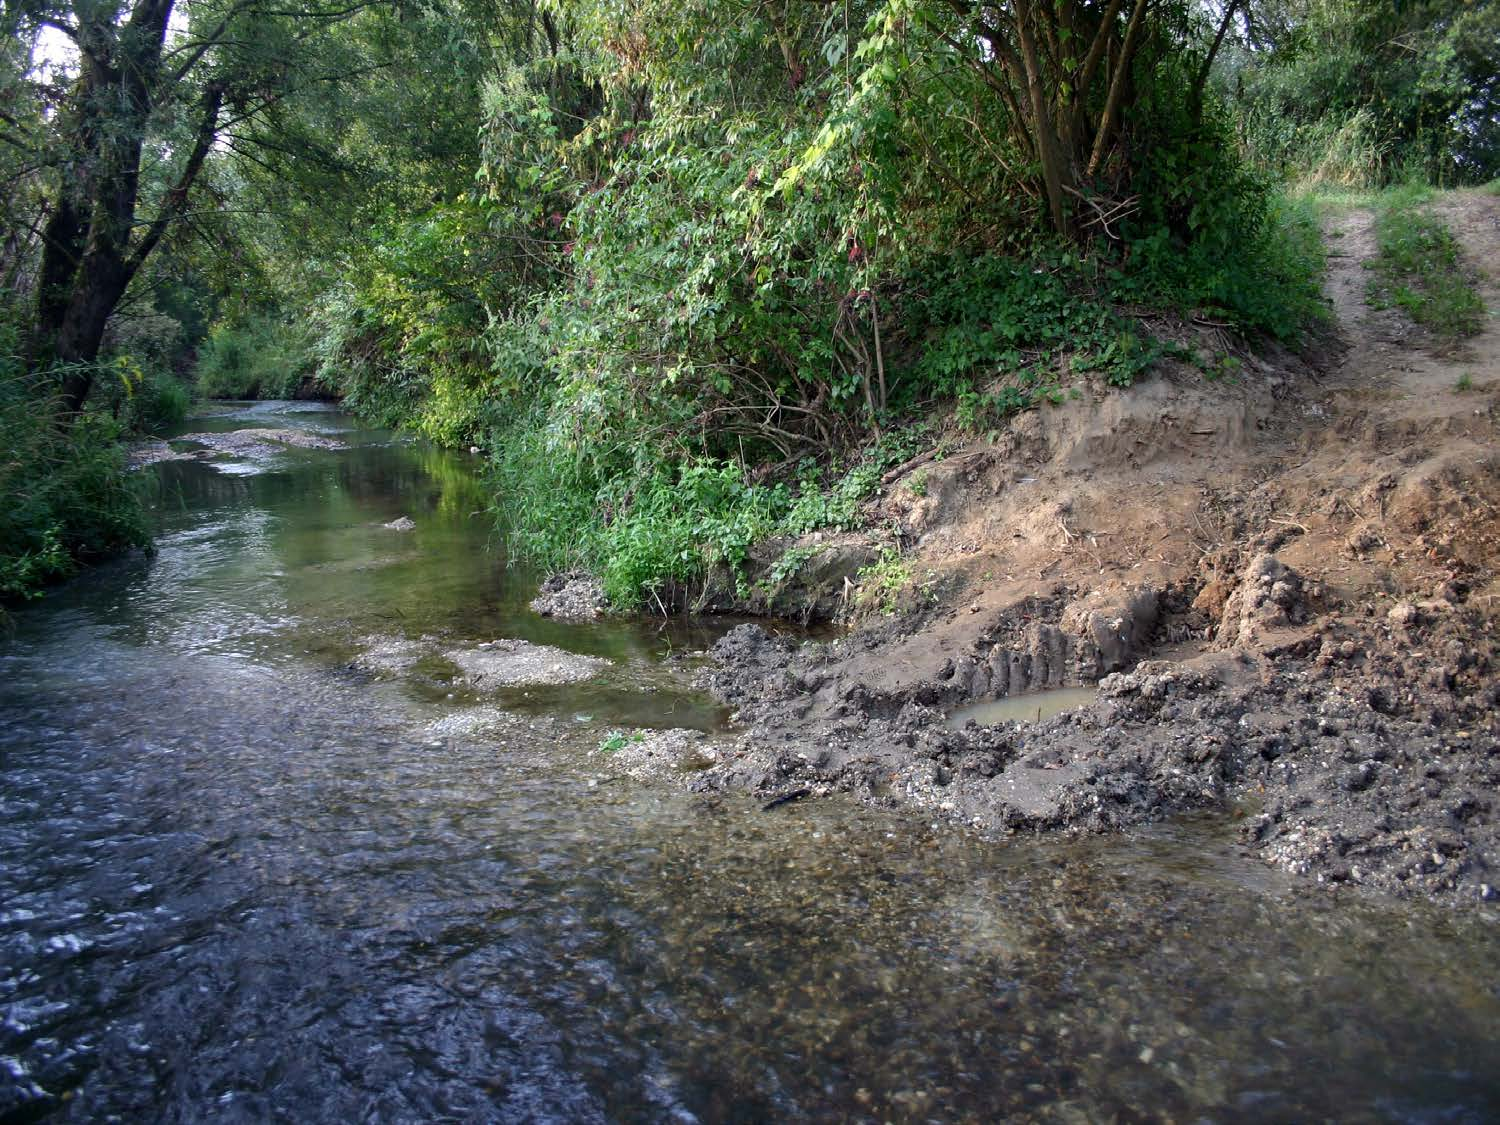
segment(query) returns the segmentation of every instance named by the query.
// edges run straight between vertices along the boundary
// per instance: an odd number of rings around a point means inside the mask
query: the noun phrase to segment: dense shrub
[[[736,565],[758,535],[851,524],[874,483],[868,450],[889,450],[912,420],[950,407],[975,430],[1068,393],[1084,378],[1128,386],[1163,353],[1125,306],[1194,310],[1242,331],[1292,339],[1318,310],[1316,233],[1307,215],[1284,205],[1272,180],[1246,168],[1222,106],[1204,85],[1206,28],[1195,6],[1174,0],[1153,6],[1138,37],[1119,10],[1067,0],[1029,10],[1053,35],[1101,45],[1087,74],[1081,49],[1045,51],[1046,106],[1007,97],[1021,8],[980,9],[910,0],[868,0],[831,15],[814,6],[737,8],[712,0],[649,0],[625,7],[583,2],[545,53],[502,65],[486,91],[476,191],[382,222],[327,297],[319,321],[319,368],[363,415],[452,444],[479,444],[492,453],[496,494],[514,550],[553,565],[591,564],[620,602],[669,601],[713,563]],[[1062,145],[1062,183],[1043,157]]]
[[[199,393],[207,399],[284,399],[296,397],[313,374],[314,366],[307,333],[269,316],[257,315],[240,321],[215,324],[199,352],[195,379]]]
[[[144,366],[135,356],[120,354],[99,366],[99,373],[91,399],[91,409],[106,412],[120,424],[123,433],[137,435],[163,435],[183,421],[192,405],[192,392],[186,384],[176,376],[156,366]]]
[[[36,379],[19,373],[16,362],[0,360],[0,494],[6,501],[0,508],[0,602],[33,596],[48,583],[71,574],[80,563],[103,558],[130,547],[150,544],[140,501],[126,477],[123,450],[119,442],[120,424],[106,413],[90,412],[64,430],[58,426],[48,389]]]
[[[1378,187],[1412,176],[1437,184],[1482,183],[1500,172],[1500,69],[1495,66],[1496,43],[1500,40],[1500,5],[1460,0],[1290,0],[1256,13],[1248,40],[1224,55],[1223,83],[1240,115],[1242,134],[1258,161],[1282,175],[1314,184],[1359,188]]]

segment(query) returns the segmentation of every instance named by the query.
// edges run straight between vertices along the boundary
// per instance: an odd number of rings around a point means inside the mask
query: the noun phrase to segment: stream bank
[[[527,608],[537,579],[492,551],[471,464],[311,405],[258,403],[191,427],[300,429],[324,439],[234,456],[158,463],[157,554],[106,567],[19,612],[0,654],[0,1116],[8,1121],[898,1121],[1307,1118],[1481,1121],[1500,1113],[1500,999],[1494,926],[1415,903],[1329,902],[1302,881],[1250,860],[1214,816],[1071,839],[993,839],[835,795],[773,806],[738,792],[691,792],[737,738],[719,704],[687,685],[705,648],[742,646],[751,634],[686,622],[547,618]],[[647,781],[665,756],[689,767],[680,786]]]
[[[1481,335],[1457,348],[1431,340],[1399,311],[1366,306],[1364,265],[1375,253],[1369,212],[1352,211],[1333,219],[1329,299],[1338,328],[1303,353],[1240,354],[1236,376],[1207,380],[1198,369],[1168,364],[1148,381],[1015,417],[1002,432],[895,476],[868,516],[908,546],[902,563],[914,577],[896,616],[867,618],[841,641],[801,649],[746,626],[718,643],[703,681],[749,728],[690,783],[701,791],[847,793],[998,834],[1113,831],[1198,809],[1229,813],[1243,846],[1269,863],[1322,885],[1439,900],[1494,921],[1500,889],[1500,452],[1500,329],[1492,316]],[[964,704],[1040,690],[1098,684],[1099,701],[1037,724],[948,730],[943,716]],[[1500,198],[1479,191],[1455,193],[1442,205],[1472,264],[1500,262]],[[828,573],[854,570],[879,549],[875,538],[817,545]],[[828,604],[838,588],[816,583],[805,596],[790,592],[793,613]],[[1196,347],[1233,347],[1215,328],[1196,329]],[[1496,278],[1484,278],[1488,307],[1500,307]]]

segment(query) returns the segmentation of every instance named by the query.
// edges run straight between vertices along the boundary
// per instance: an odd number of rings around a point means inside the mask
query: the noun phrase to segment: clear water
[[[1494,922],[1360,900],[1334,905],[1240,855],[1227,822],[1205,818],[1122,839],[986,842],[836,800],[781,806],[708,799],[615,776],[596,742],[607,725],[722,721],[665,657],[705,643],[713,629],[626,621],[570,626],[528,614],[531,577],[507,567],[487,542],[485,499],[466,460],[357,430],[339,414],[258,407],[217,423],[303,425],[341,434],[348,451],[292,451],[221,470],[192,462],[161,466],[160,554],[96,573],[23,613],[0,655],[0,1121],[641,1121],[1346,1120],[1474,1123],[1500,1117],[1500,960]],[[441,669],[371,677],[347,669],[371,636],[450,642],[514,635],[614,660],[601,680],[505,706],[443,690]],[[406,536],[378,527],[401,514],[418,523]]]

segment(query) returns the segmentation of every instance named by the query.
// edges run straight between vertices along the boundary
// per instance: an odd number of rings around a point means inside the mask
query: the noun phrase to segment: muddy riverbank
[[[1318,884],[1434,899],[1490,917],[1500,889],[1500,570],[1500,333],[1494,321],[1462,348],[1436,347],[1399,312],[1364,305],[1363,265],[1373,253],[1369,214],[1355,210],[1332,221],[1329,293],[1337,327],[1304,354],[1241,355],[1239,377],[1209,382],[1196,370],[1167,366],[1147,383],[1019,417],[994,439],[955,448],[891,479],[870,520],[894,531],[912,580],[894,617],[868,614],[839,642],[798,648],[747,626],[719,641],[703,679],[748,729],[689,782],[704,791],[847,793],[1000,834],[1113,831],[1198,809],[1236,817],[1238,839],[1252,855]],[[945,715],[976,702],[1097,684],[1098,700],[1039,723],[949,729]],[[1500,260],[1500,199],[1462,192],[1445,204],[1473,265]],[[870,557],[875,539],[820,546],[824,556]],[[786,608],[799,616],[822,594],[790,591]],[[1485,277],[1485,299],[1500,306],[1495,277]]]
[[[789,707],[859,651],[886,665],[914,618],[830,650],[718,624],[546,616],[528,607],[538,580],[492,551],[477,478],[464,460],[299,404],[260,404],[191,425],[301,427],[338,441],[158,465],[157,554],[108,566],[20,611],[0,653],[0,1121],[892,1121],[1316,1118],[1487,1120],[1500,1112],[1496,928],[1479,917],[1383,899],[1331,902],[1311,883],[1255,861],[1217,813],[1071,838],[974,831],[942,822],[938,806],[892,810],[792,775],[761,794],[708,783],[730,769],[750,773],[753,733],[725,728],[726,708],[688,683],[710,648],[783,681],[737,702],[747,716]],[[906,721],[876,696],[872,662],[863,677],[868,731]],[[1157,707],[1156,688],[1143,681],[1111,707]],[[822,726],[819,740],[841,756],[845,737]],[[1199,695],[1165,695],[1161,707],[1195,707]],[[927,765],[961,774],[963,755]],[[1026,630],[995,635],[1009,652]]]

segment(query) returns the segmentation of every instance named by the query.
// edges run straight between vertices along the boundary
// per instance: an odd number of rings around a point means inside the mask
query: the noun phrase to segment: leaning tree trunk
[[[70,139],[68,167],[91,170],[83,180],[64,184],[47,228],[33,336],[34,357],[56,369],[64,411],[75,415],[89,395],[106,324],[155,239],[132,250],[131,237],[136,217],[143,145],[173,0],[139,0],[122,27],[114,28],[102,11],[92,19],[80,18],[79,41],[86,46],[84,70],[74,91],[76,121]]]
[[[94,372],[107,323],[123,295],[127,279],[124,263],[118,255],[110,255],[104,262],[86,255],[78,282],[53,339],[52,356],[61,372],[59,388],[64,411],[72,416],[81,410],[93,386]]]
[[[1031,124],[1049,206],[1050,219],[1056,233],[1065,238],[1071,237],[1073,233],[1065,191],[1072,186],[1071,168],[1061,150],[1060,140],[1044,85],[1045,79],[1034,33],[1034,6],[1019,4],[1014,17],[1031,114]]]

